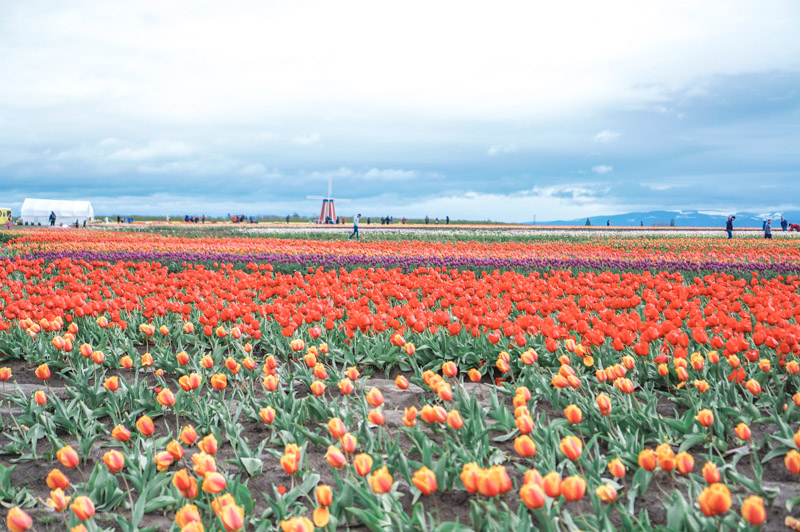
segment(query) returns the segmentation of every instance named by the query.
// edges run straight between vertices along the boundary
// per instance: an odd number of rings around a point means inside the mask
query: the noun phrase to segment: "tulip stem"
[[[133,517],[134,507],[133,501],[130,488],[127,480],[124,474],[119,475],[121,476],[125,485],[126,490],[131,512],[131,521],[133,521]]]

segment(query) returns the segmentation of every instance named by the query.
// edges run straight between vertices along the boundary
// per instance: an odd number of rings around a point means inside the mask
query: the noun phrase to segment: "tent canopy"
[[[49,217],[51,212],[56,213],[56,224],[74,224],[76,220],[82,224],[84,220],[91,221],[94,219],[94,211],[90,201],[79,201],[59,200],[26,198],[23,202],[20,215],[24,223],[34,224],[49,225]]]

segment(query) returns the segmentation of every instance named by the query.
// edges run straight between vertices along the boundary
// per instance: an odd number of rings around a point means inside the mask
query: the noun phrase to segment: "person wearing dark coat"
[[[726,221],[726,231],[728,235],[728,239],[732,239],[733,221],[737,218],[735,217],[737,216],[733,215],[729,217],[728,217]]]

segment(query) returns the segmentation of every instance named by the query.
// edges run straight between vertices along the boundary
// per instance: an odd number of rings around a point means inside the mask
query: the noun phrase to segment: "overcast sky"
[[[319,213],[319,203],[304,196],[326,194],[328,176],[334,177],[334,196],[352,200],[338,205],[340,214],[422,216],[519,221],[561,219],[655,209],[752,210],[800,210],[800,1],[691,1],[435,2],[315,1],[269,2],[44,1],[0,2],[0,201],[17,209],[25,197],[90,199],[99,214]]]

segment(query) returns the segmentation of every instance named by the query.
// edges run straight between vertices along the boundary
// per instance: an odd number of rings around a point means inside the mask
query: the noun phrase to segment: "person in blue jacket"
[[[788,221],[782,216],[781,215],[780,225],[782,229],[783,232],[787,231],[788,225]]]
[[[348,239],[349,240],[354,236],[359,240],[360,240],[358,228],[361,214],[359,212],[353,219],[353,232]]]
[[[735,217],[737,216],[733,215],[727,218],[726,223],[726,231],[728,235],[728,239],[732,239],[733,221],[737,218]]]

